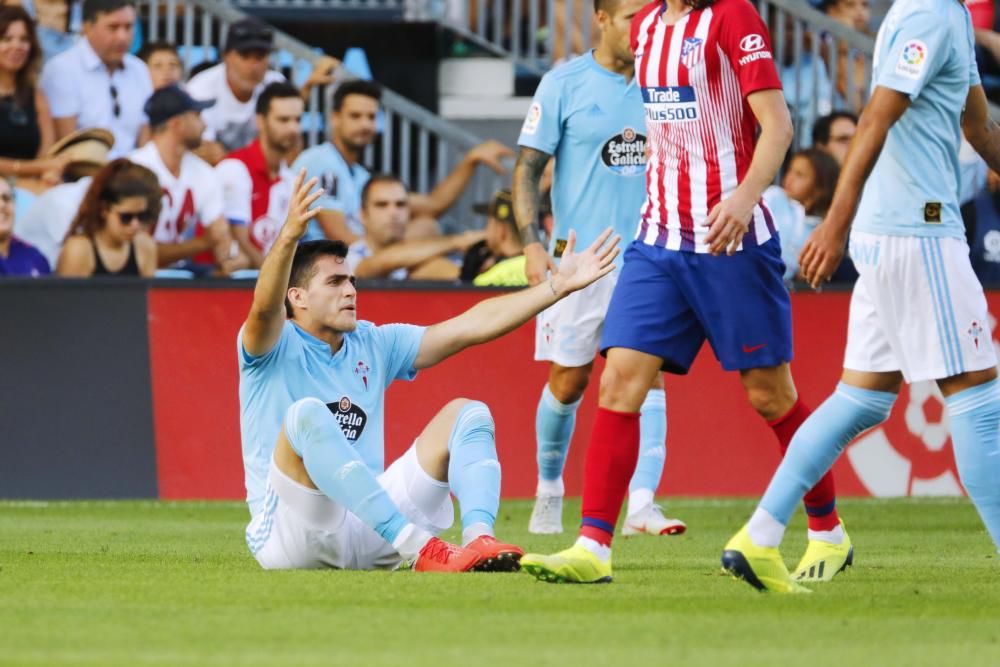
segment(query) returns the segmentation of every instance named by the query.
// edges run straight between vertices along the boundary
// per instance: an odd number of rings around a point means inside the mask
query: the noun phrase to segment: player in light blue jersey
[[[629,43],[631,18],[646,4],[645,0],[602,0],[594,5],[602,36],[597,48],[547,73],[539,84],[519,137],[520,152],[514,173],[513,195],[516,218],[523,238],[528,284],[539,284],[562,254],[571,224],[581,243],[590,243],[610,223],[622,238],[634,238],[645,191],[646,136],[642,96],[634,77],[634,59]],[[551,361],[549,377],[536,411],[536,440],[539,477],[529,531],[538,534],[562,533],[563,471],[580,401],[588,384],[609,303],[618,273],[544,311],[537,320],[535,360]],[[665,517],[653,500],[666,457],[666,405],[661,375],[657,379],[642,405],[640,458],[631,482],[624,533],[679,534],[687,528],[682,521]],[[539,208],[539,183],[546,164],[554,155],[555,161],[551,197],[555,224],[548,253],[538,239],[535,223]]]
[[[384,469],[384,392],[395,379],[407,379],[469,346],[489,341],[515,328],[565,296],[611,273],[618,250],[610,228],[582,253],[573,253],[572,234],[560,269],[544,285],[483,301],[459,316],[427,328],[401,324],[378,326],[357,319],[357,293],[342,241],[301,242],[322,190],[309,194],[316,183],[299,172],[286,221],[261,268],[250,312],[238,335],[237,348],[240,377],[241,430],[248,499],[252,516],[246,531],[247,544],[259,563],[269,569],[332,567],[354,569],[391,568],[410,561],[418,571],[517,570],[522,550],[499,542],[492,536],[500,495],[500,466],[496,454],[493,419],[484,403],[463,399],[451,401],[434,417],[402,457]],[[434,536],[452,525],[451,492],[459,499],[464,547],[449,545]]]
[[[850,232],[851,254],[859,273],[852,297],[843,375],[835,391],[797,431],[782,462],[749,523],[728,543],[721,558],[726,569],[759,589],[790,592],[801,590],[790,578],[777,549],[796,504],[808,488],[828,470],[851,439],[886,420],[903,382],[935,380],[945,399],[958,472],[996,547],[1000,547],[1000,392],[986,300],[971,265],[958,205],[959,152],[961,133],[993,169],[1000,169],[1000,127],[990,119],[974,56],[974,34],[967,8],[957,0],[896,0],[878,33],[873,68],[873,92],[861,118],[828,215],[812,234],[799,257],[802,275],[817,289],[840,264]]]

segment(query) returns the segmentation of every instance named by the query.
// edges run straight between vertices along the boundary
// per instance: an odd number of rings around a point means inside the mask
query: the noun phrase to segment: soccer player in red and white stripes
[[[611,580],[611,540],[639,445],[639,409],[649,385],[659,371],[686,374],[706,338],[724,369],[738,371],[751,405],[772,427],[783,451],[810,411],[797,395],[788,364],[792,357],[790,300],[781,278],[784,268],[775,226],[760,194],[773,180],[791,141],[792,127],[773,60],[767,28],[748,0],[660,0],[647,5],[632,21],[632,46],[645,109],[650,156],[646,168],[647,198],[640,212],[636,238],[626,251],[624,269],[609,306],[601,347],[608,360],[601,381],[599,405],[586,458],[582,524],[576,545],[555,555],[525,555],[521,566],[543,580],[559,582],[605,582]],[[810,542],[795,576],[803,580],[827,580],[852,561],[852,547],[837,515],[833,479],[828,473],[806,497]]]

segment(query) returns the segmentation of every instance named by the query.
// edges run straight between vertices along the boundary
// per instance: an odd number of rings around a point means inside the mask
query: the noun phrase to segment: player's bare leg
[[[494,536],[494,526],[500,498],[500,466],[496,456],[494,428],[493,420],[486,406],[481,402],[460,398],[451,401],[434,416],[421,433],[416,442],[417,459],[423,472],[441,484],[448,484],[459,502],[463,529],[462,542],[465,548],[475,551],[480,555],[480,560],[472,569],[483,571],[517,571],[523,551],[519,547],[497,541]]]

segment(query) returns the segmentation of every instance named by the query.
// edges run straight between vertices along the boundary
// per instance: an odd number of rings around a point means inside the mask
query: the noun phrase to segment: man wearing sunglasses
[[[148,127],[143,105],[153,91],[148,69],[142,61],[128,52],[133,42],[136,14],[134,0],[85,0],[83,4],[83,35],[73,47],[49,61],[42,72],[41,85],[49,101],[56,128],[56,138],[60,139],[79,129],[97,127],[111,130],[115,140],[109,157],[113,159],[125,155],[148,139]]]

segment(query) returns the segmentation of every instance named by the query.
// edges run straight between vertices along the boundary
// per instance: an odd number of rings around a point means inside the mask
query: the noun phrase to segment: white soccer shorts
[[[901,371],[907,383],[947,378],[958,374],[994,367],[997,362],[984,292],[971,266],[968,247],[963,238],[908,237],[852,232],[849,251],[859,274],[851,299],[844,367],[853,370],[875,372]]]
[[[391,545],[363,523],[358,517],[333,501],[321,492],[298,484],[279,470],[272,459],[266,488],[264,510],[252,519],[246,529],[247,544],[260,565],[266,569],[311,569],[327,567],[345,569],[393,569],[401,563],[401,558]],[[418,464],[415,443],[377,479],[402,513],[414,524],[436,535],[451,527],[454,520],[454,510],[447,483],[434,480]]]
[[[536,317],[535,361],[550,361],[565,367],[581,367],[593,361],[601,338],[606,314],[620,271],[616,270],[611,274],[572,294],[551,306]]]

